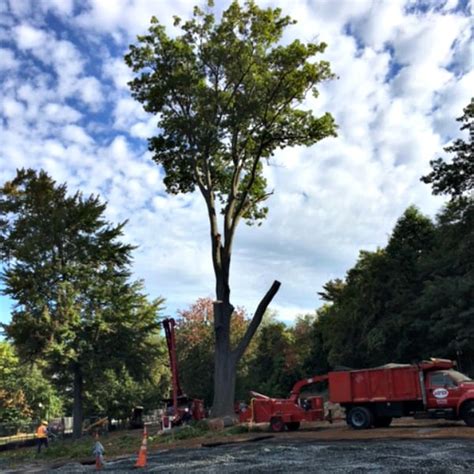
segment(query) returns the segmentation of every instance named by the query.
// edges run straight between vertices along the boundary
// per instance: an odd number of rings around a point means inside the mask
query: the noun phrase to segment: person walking
[[[36,431],[37,443],[37,451],[38,455],[41,451],[42,444],[43,445],[47,448],[48,448],[48,432],[47,427],[48,423],[46,421],[42,421],[40,425],[38,427]]]

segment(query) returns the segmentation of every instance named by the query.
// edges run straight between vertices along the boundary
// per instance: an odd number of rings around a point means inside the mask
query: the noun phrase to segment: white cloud
[[[68,125],[63,128],[62,135],[65,140],[77,143],[81,145],[87,145],[92,143],[92,138],[85,132],[83,128],[76,125]]]
[[[399,26],[392,41],[395,51],[395,59],[400,63],[405,65],[429,63],[432,67],[444,65],[448,64],[452,53],[451,48],[457,36],[468,22],[467,18],[451,15],[428,14],[421,22],[419,16],[411,16],[405,19],[403,26]]]
[[[67,40],[57,39],[56,35],[48,31],[25,24],[21,24],[13,29],[18,47],[26,53],[29,52],[46,66],[51,66],[57,79],[57,89],[61,98],[78,98],[94,110],[98,108],[104,101],[101,84],[97,78],[84,75],[85,63],[82,55],[74,44]]]
[[[20,116],[24,112],[24,108],[23,104],[13,99],[7,97],[3,101],[2,105],[3,113],[7,119],[11,119]]]
[[[89,77],[80,78],[77,82],[77,89],[83,102],[84,102],[94,107],[98,105],[103,102],[102,88],[99,80],[94,77],[87,76]]]
[[[43,30],[35,28],[27,24],[23,24],[14,28],[14,33],[16,37],[18,49],[19,48],[22,50],[34,50],[38,53],[45,48],[48,42],[48,35]],[[44,54],[40,56],[45,57]]]
[[[44,108],[44,113],[48,120],[52,122],[63,123],[67,123],[76,122],[80,119],[81,115],[78,111],[66,105],[55,103],[48,103]]]
[[[186,15],[191,11],[194,4],[203,2],[192,2],[184,0],[176,0],[173,2],[152,2],[148,0],[116,0],[112,2],[105,2],[101,0],[89,0],[88,8],[75,18],[77,25],[86,30],[92,30],[101,34],[107,33],[118,43],[126,42],[135,39],[137,34],[143,34],[148,28],[150,24],[150,18],[154,15],[158,17],[167,27],[173,28],[173,15]]]
[[[17,69],[19,64],[13,52],[13,51],[10,50],[6,48],[0,48],[0,71],[4,71],[13,70]]]
[[[113,114],[115,121],[114,126],[119,129],[126,129],[130,128],[133,124],[140,120],[148,118],[141,105],[130,97],[125,97],[118,100],[114,108]]]
[[[105,77],[113,81],[116,88],[128,91],[127,83],[132,80],[133,76],[132,72],[125,63],[122,58],[108,58],[104,63],[103,68],[103,72]]]

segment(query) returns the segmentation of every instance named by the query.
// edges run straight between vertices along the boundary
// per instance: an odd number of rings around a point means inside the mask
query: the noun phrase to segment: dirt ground
[[[472,473],[474,468],[474,447],[471,440],[391,440],[387,439],[368,442],[362,441],[318,441],[298,439],[290,440],[276,437],[269,440],[251,443],[228,445],[210,448],[176,449],[165,452],[151,453],[148,457],[148,466],[142,472],[183,473],[191,472],[203,474],[212,473],[301,473],[305,472],[358,473],[364,472],[389,473]],[[109,463],[104,470],[111,472],[132,472],[135,459],[131,458]],[[86,472],[92,468],[87,469],[82,466],[69,465],[62,468],[58,472]]]
[[[345,422],[338,421],[331,424],[327,422],[304,423],[299,430],[294,432],[270,433],[266,424],[255,425],[262,430],[262,435],[271,435],[279,440],[318,441],[326,441],[396,439],[446,439],[453,438],[466,439],[474,441],[474,428],[467,427],[462,421],[428,420],[415,420],[408,418],[394,420],[390,427],[365,430],[354,430],[347,426]],[[228,436],[222,439],[217,435],[210,440],[204,441],[200,438],[184,440],[170,447],[190,448],[200,447],[203,442],[229,442]],[[250,433],[246,435],[236,435],[235,440],[242,441],[258,437],[258,433]]]
[[[462,422],[427,421],[403,419],[395,421],[390,428],[355,431],[347,427],[345,423],[306,425],[300,431],[274,434],[267,432],[242,434],[231,437],[220,437],[217,432],[213,437],[189,439],[165,447],[151,444],[148,451],[148,467],[142,472],[170,472],[217,473],[222,474],[242,472],[263,473],[323,472],[346,473],[374,472],[381,473],[441,473],[474,472],[474,429],[466,427]],[[6,472],[13,473],[53,472],[64,473],[90,472],[95,466],[70,463],[62,466],[25,465]],[[132,472],[137,455],[108,460],[104,470],[110,472]]]

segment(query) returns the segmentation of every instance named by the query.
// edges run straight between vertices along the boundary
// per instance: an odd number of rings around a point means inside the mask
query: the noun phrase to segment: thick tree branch
[[[241,358],[254,335],[260,324],[262,320],[264,313],[281,286],[280,282],[275,280],[270,288],[260,302],[250,323],[244,335],[238,345],[233,352],[233,356],[235,357],[237,361]]]

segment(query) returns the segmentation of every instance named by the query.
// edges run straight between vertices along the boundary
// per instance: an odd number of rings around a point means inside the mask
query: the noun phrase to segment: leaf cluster
[[[466,107],[462,116],[457,119],[461,124],[461,130],[468,130],[469,135],[467,141],[461,138],[456,139],[451,145],[445,148],[445,151],[454,155],[452,162],[447,162],[441,158],[431,161],[432,172],[420,179],[427,184],[432,184],[434,194],[448,194],[454,199],[461,197],[466,197],[473,196],[474,184],[474,97]]]
[[[297,108],[310,90],[317,97],[317,83],[334,78],[327,61],[314,61],[314,56],[325,51],[325,43],[304,43],[296,40],[285,46],[279,43],[286,28],[295,22],[276,8],[261,9],[251,0],[242,6],[235,0],[223,14],[220,22],[216,22],[214,14],[195,7],[193,19],[183,22],[177,17],[174,24],[181,28],[182,34],[174,38],[167,35],[163,26],[154,17],[148,34],[138,37],[139,44],[131,46],[125,62],[139,75],[129,84],[134,97],[144,105],[145,110],[159,116],[159,133],[148,142],[155,161],[164,167],[166,187],[170,193],[191,192],[198,186],[211,208],[215,197],[219,199],[228,220],[233,222],[243,217],[250,223],[264,218],[268,210],[261,205],[269,195],[261,161],[271,157],[276,149],[297,145],[310,145],[329,135],[335,135],[335,124],[329,113],[316,118],[311,111]]]

